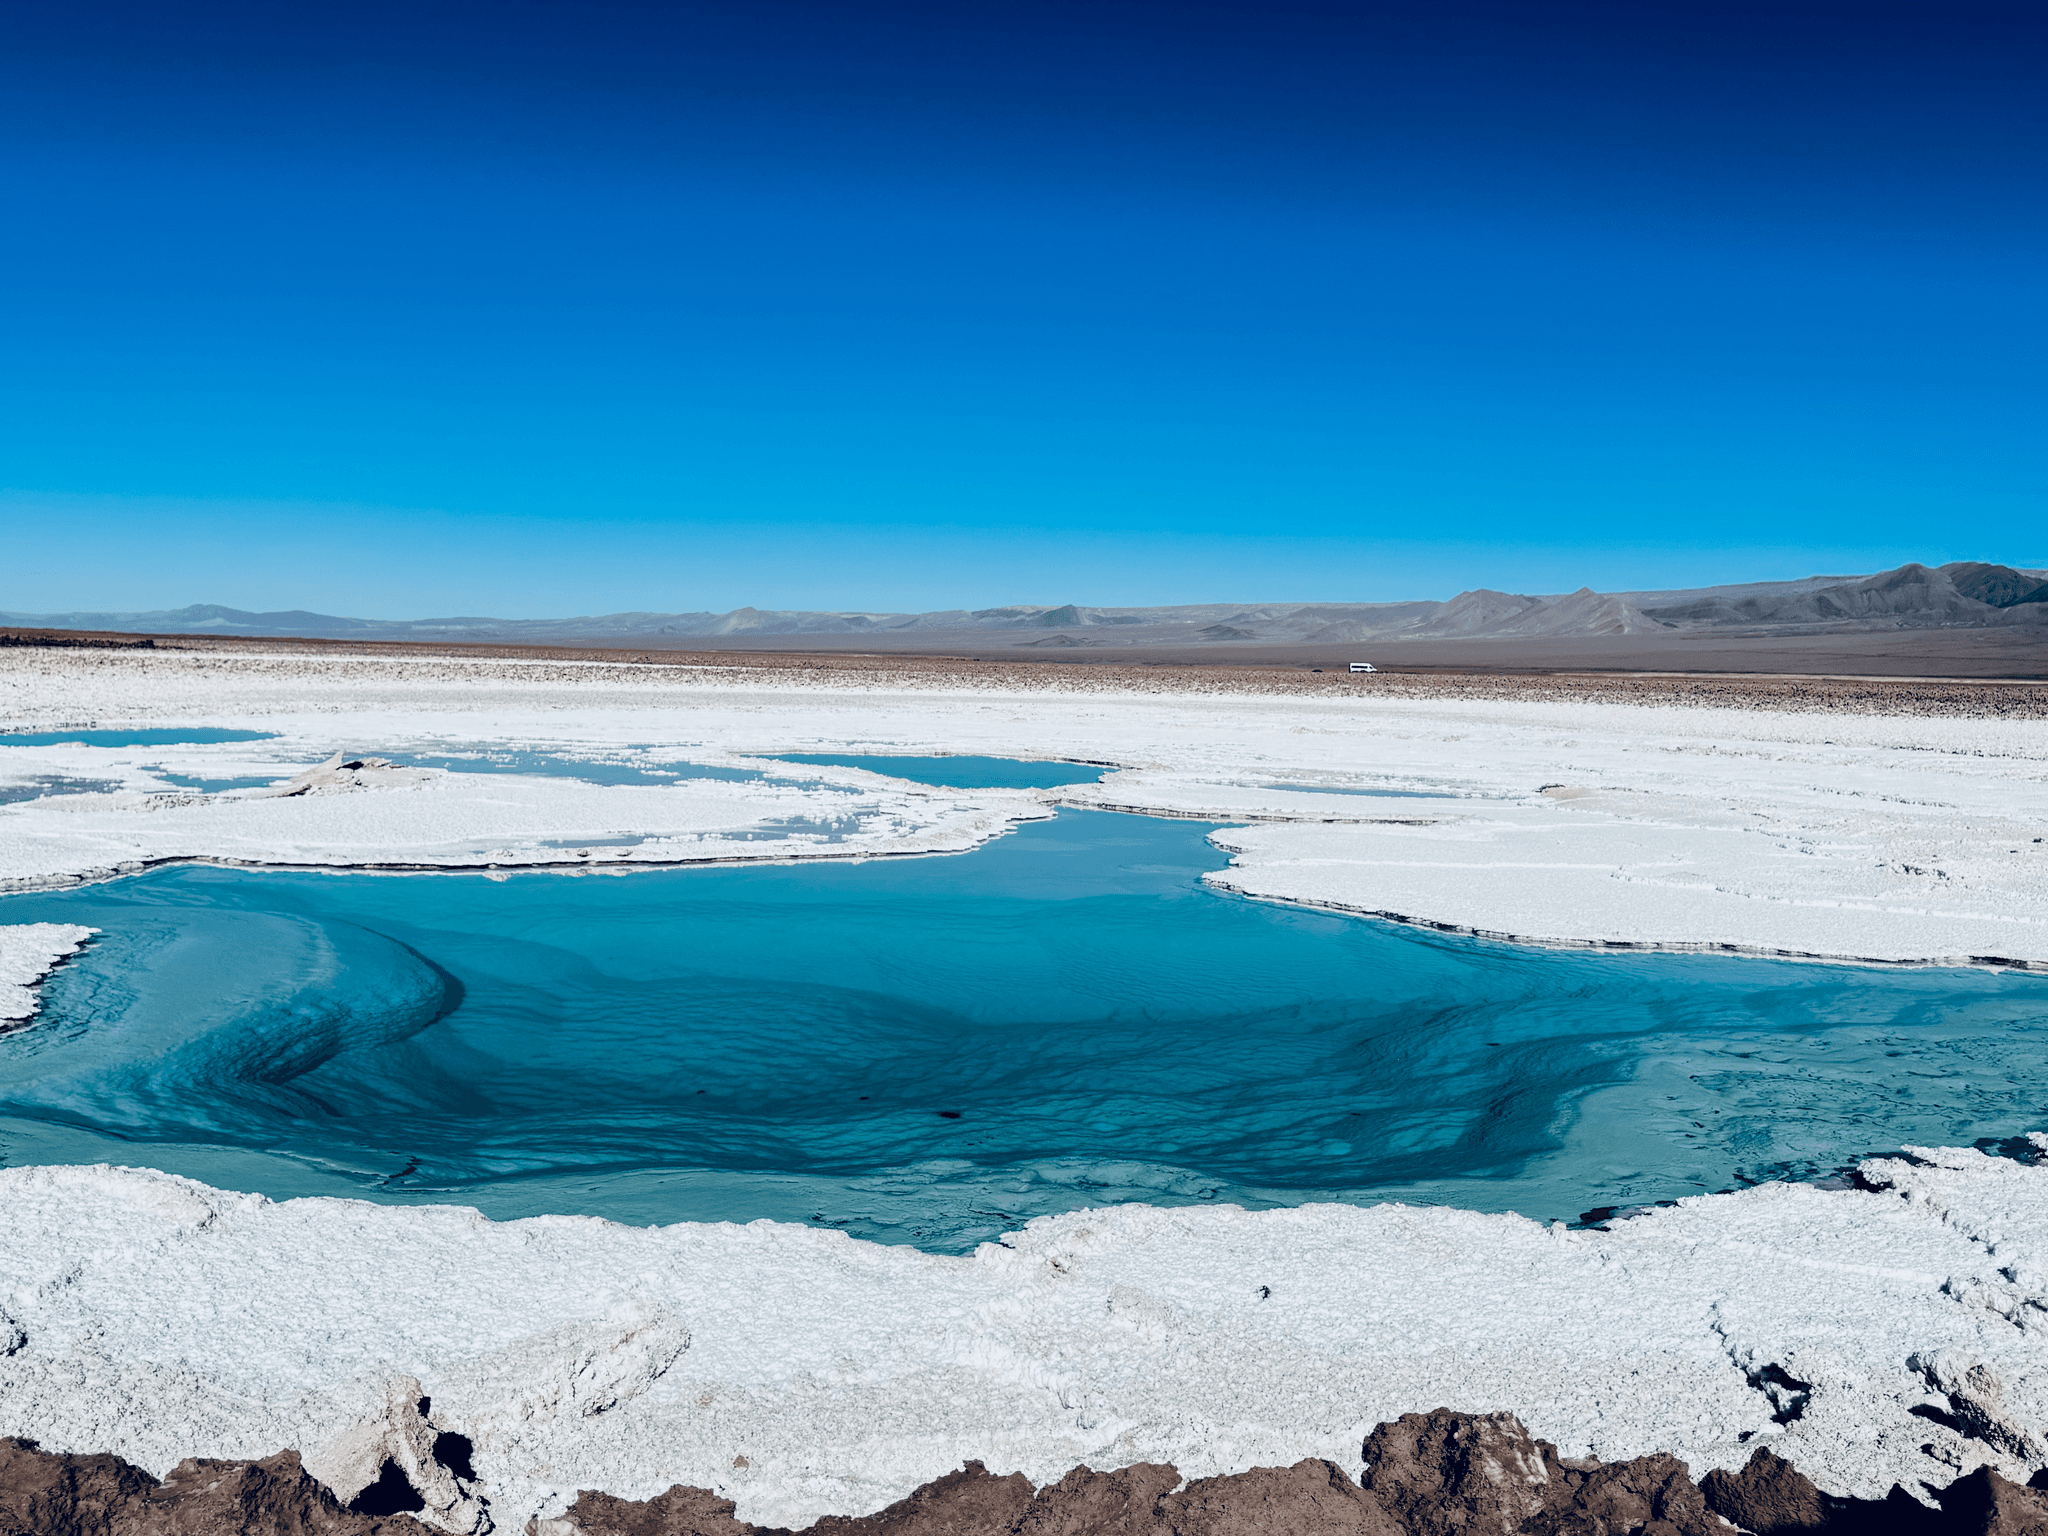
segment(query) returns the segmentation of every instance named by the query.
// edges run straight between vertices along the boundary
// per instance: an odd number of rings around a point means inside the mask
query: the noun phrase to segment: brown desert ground
[[[2048,625],[1994,628],[1867,630],[1825,634],[1625,634],[1516,638],[1373,640],[1321,643],[1193,642],[1170,645],[1091,643],[1102,631],[1065,631],[1030,642],[1013,638],[1014,632],[930,633],[915,635],[748,635],[677,638],[676,645],[697,652],[840,655],[853,654],[942,655],[1074,666],[1160,665],[1283,668],[1341,667],[1357,659],[1400,673],[1680,672],[2025,679],[2048,680]],[[1082,637],[1069,647],[1047,646],[1045,640]]]
[[[726,681],[754,672],[761,684],[1197,694],[1265,694],[1562,700],[1942,717],[2048,718],[2048,659],[2040,642],[2016,643],[2011,633],[1982,631],[1869,633],[1737,641],[1618,636],[1526,641],[1480,640],[1304,647],[1221,644],[1152,652],[1141,649],[1043,651],[991,648],[917,652],[858,650],[850,637],[754,638],[751,649],[693,641],[691,649],[223,637],[0,629],[0,647],[204,653],[288,659],[314,665],[325,658],[378,657],[430,667],[435,660],[572,663],[577,676],[595,683],[609,663],[641,679],[648,668],[717,669]],[[1350,659],[1370,660],[1381,670],[1368,676],[1347,671]]]

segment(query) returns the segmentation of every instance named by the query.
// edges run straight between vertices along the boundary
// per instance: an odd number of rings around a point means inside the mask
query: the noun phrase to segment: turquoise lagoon
[[[1108,1202],[1287,1204],[1316,1199],[1429,1201],[1561,1219],[1776,1178],[1826,1178],[1857,1158],[1913,1143],[1994,1145],[2048,1122],[2048,993],[2035,978],[1953,970],[1890,970],[1695,956],[1554,952],[1467,940],[1215,893],[1199,877],[1226,861],[1189,822],[1068,810],[961,857],[609,874],[327,875],[179,868],[77,891],[0,897],[0,922],[80,921],[104,933],[49,981],[39,1023],[0,1038],[0,1160],[133,1162],[267,1194],[471,1203],[496,1216],[577,1211],[632,1222],[776,1217],[955,1252],[1047,1211]]]

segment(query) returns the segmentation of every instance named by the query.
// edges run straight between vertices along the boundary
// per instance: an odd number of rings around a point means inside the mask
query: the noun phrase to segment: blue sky
[[[1407,4],[733,0],[720,4],[83,4],[14,10],[0,67],[0,522],[0,608],[34,611],[218,602],[395,617],[700,609],[1439,597],[1474,584],[1533,591],[1696,584],[1969,557],[2046,565],[2047,18],[2037,5],[1413,0]]]

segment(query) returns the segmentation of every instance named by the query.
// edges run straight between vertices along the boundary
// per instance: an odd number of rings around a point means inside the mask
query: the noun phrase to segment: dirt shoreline
[[[1762,1536],[1922,1533],[1926,1536],[2033,1536],[2048,1529],[2048,1493],[2013,1483],[1986,1465],[1919,1499],[1896,1485],[1885,1500],[1852,1500],[1823,1494],[1788,1462],[1761,1448],[1738,1474],[1715,1470],[1695,1484],[1683,1462],[1663,1452],[1614,1463],[1564,1459],[1507,1413],[1475,1415],[1440,1409],[1381,1424],[1363,1441],[1360,1476],[1318,1459],[1187,1482],[1173,1466],[1138,1464],[1103,1473],[1081,1466],[1039,1490],[1020,1474],[997,1476],[974,1460],[869,1517],[827,1516],[808,1529],[817,1536],[1381,1536],[1711,1536],[1737,1529]],[[114,1454],[53,1454],[19,1439],[0,1438],[0,1534],[19,1536],[424,1536],[450,1528],[417,1519],[428,1507],[396,1462],[346,1506],[307,1472],[294,1450],[253,1461],[187,1459],[160,1482]],[[732,1501],[710,1490],[679,1485],[639,1502],[585,1489],[560,1517],[528,1520],[524,1536],[796,1536],[739,1521]],[[466,1484],[472,1447],[462,1435],[441,1434],[432,1447],[433,1470]],[[461,1523],[477,1536],[494,1527],[486,1510]]]
[[[1659,665],[1614,669],[1491,662],[1475,652],[1467,665],[1431,664],[1392,650],[1377,674],[1361,675],[1304,661],[1248,656],[1088,659],[808,649],[661,649],[96,634],[0,630],[0,646],[105,652],[109,664],[147,665],[154,656],[189,654],[380,660],[394,663],[562,664],[593,680],[613,673],[640,678],[664,669],[768,686],[1015,690],[1029,692],[1130,692],[1160,695],[1246,695],[1615,703],[1797,712],[1960,718],[2048,719],[2048,657],[2037,658],[2045,679],[1875,671],[1763,670],[1751,672],[1674,666],[1670,658],[1636,657]]]

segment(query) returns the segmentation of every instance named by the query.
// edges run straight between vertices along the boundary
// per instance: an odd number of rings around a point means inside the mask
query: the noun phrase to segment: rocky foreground
[[[1768,1449],[1759,1449],[1739,1474],[1713,1470],[1697,1485],[1677,1458],[1661,1453],[1618,1462],[1563,1458],[1510,1414],[1472,1415],[1439,1410],[1379,1425],[1364,1443],[1361,1481],[1325,1459],[1187,1482],[1170,1466],[1141,1464],[1101,1473],[1082,1467],[1036,1491],[1022,1474],[997,1476],[975,1461],[868,1517],[825,1517],[809,1529],[817,1536],[1389,1536],[1702,1536],[1726,1531],[1935,1536],[2031,1536],[2048,1532],[2048,1494],[2012,1482],[1985,1466],[1921,1501],[1898,1486],[1881,1502],[1830,1497]],[[20,1439],[0,1439],[0,1536],[437,1536],[413,1515],[426,1507],[396,1465],[345,1506],[288,1451],[257,1461],[187,1459],[160,1482],[118,1456],[52,1454]],[[585,1490],[561,1519],[528,1521],[525,1536],[787,1536],[736,1520],[733,1502],[704,1489],[680,1486],[640,1503]],[[463,1480],[466,1444],[437,1445],[445,1476]]]

